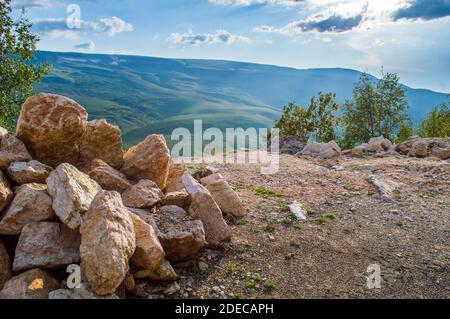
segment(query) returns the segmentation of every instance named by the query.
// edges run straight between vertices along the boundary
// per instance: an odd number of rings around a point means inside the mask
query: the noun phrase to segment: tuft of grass
[[[337,218],[335,214],[331,213],[327,212],[329,213],[326,213],[322,216],[329,219],[334,220]]]
[[[272,281],[266,281],[268,282],[264,283],[264,289],[268,292],[272,292],[276,287],[275,283]]]
[[[305,205],[303,205],[303,207],[306,211],[308,214],[313,214],[317,211],[315,209],[309,206]]]
[[[281,204],[276,205],[276,207],[279,211],[284,212],[289,212],[290,210],[289,206],[285,204],[281,203]]]
[[[328,222],[328,218],[327,220],[324,216],[319,216],[315,219],[316,221],[317,222],[321,224],[324,224]]]
[[[294,224],[297,220],[296,216],[292,213],[291,213],[286,217],[282,220],[282,222],[283,224],[289,226],[287,225],[291,225]]]
[[[403,228],[406,226],[404,221],[402,220],[398,220],[396,224],[398,227]]]
[[[252,246],[249,244],[244,244],[246,245],[241,245],[237,246],[236,250],[238,254],[242,254],[248,252],[252,250]]]
[[[236,221],[236,225],[244,225],[248,222],[243,218],[241,218]]]
[[[256,282],[252,280],[248,281],[247,281],[245,285],[247,289],[247,290],[251,291],[255,289],[256,285]]]
[[[344,232],[348,234],[350,234],[354,232],[354,228],[350,227],[346,227],[345,229],[344,227]]]
[[[265,231],[268,232],[272,233],[275,232],[276,228],[274,224],[269,224],[265,227]]]
[[[372,196],[375,195],[375,192],[371,191],[368,191],[367,194],[368,196]]]
[[[283,197],[286,196],[282,193],[270,190],[264,187],[260,186],[253,186],[252,188],[255,193],[261,196],[266,197]]]
[[[240,293],[235,293],[234,295],[234,299],[243,299],[243,295]]]

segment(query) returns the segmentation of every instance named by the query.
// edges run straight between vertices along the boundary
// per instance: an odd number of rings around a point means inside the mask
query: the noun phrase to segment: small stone
[[[198,263],[198,267],[200,271],[204,272],[205,271],[209,268],[209,265],[207,263],[200,261]]]
[[[6,135],[0,136],[0,169],[3,170],[7,169],[11,163],[18,161],[27,161],[31,160],[31,157],[22,141],[14,136],[8,134]]]
[[[178,276],[168,260],[163,260],[163,261],[160,266],[156,271],[146,270],[139,270],[132,274],[137,279],[148,279],[158,281],[173,281],[178,279]]]
[[[164,294],[168,296],[174,295],[175,293],[179,292],[181,288],[180,287],[178,283],[174,282],[173,282],[164,290]]]
[[[102,160],[96,159],[90,163],[90,166],[88,171],[88,175],[94,180],[105,190],[112,191],[116,191],[122,193],[126,190],[130,188],[132,185],[125,175],[112,167]]]
[[[190,208],[189,207],[191,203],[191,197],[185,190],[183,191],[166,193],[161,203],[161,205],[165,206],[169,206],[172,205],[181,207],[186,210]]]

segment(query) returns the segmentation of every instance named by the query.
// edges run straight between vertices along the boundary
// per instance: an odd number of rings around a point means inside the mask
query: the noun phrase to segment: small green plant
[[[285,204],[281,203],[281,204],[276,205],[276,207],[279,211],[283,212],[287,212],[290,211],[289,206]]]
[[[289,226],[287,225],[291,225],[294,224],[297,220],[296,216],[292,213],[291,213],[286,217],[282,220],[282,222],[283,224]]]
[[[327,220],[324,216],[319,216],[314,220],[320,224],[324,224],[328,222],[328,218]]]
[[[368,191],[367,194],[368,196],[372,196],[375,195],[375,192],[371,191]]]
[[[248,222],[243,218],[241,218],[236,221],[236,225],[244,225]]]
[[[322,216],[329,219],[334,220],[337,218],[335,214],[331,213],[326,213]]]
[[[253,277],[254,281],[257,282],[261,282],[263,280],[261,275],[258,273],[259,274],[255,274]]]
[[[238,300],[243,298],[243,295],[240,293],[235,293],[234,295],[234,299],[238,299]]]
[[[344,232],[348,234],[350,234],[354,232],[354,228],[350,227],[346,227],[345,229],[344,227]]]
[[[265,227],[265,231],[268,232],[272,233],[275,232],[276,228],[274,224],[269,224]]]
[[[275,283],[272,281],[266,281],[268,282],[264,283],[264,289],[268,292],[269,292],[273,291],[276,287]]]
[[[396,224],[398,227],[403,228],[406,226],[403,220],[398,220]]]
[[[252,250],[252,246],[249,244],[243,244],[245,245],[241,245],[237,246],[236,250],[238,254],[242,254],[244,253]]]
[[[254,186],[253,188],[252,186],[253,191],[257,194],[264,197],[284,197],[285,195],[279,192],[273,191],[261,186]]]
[[[303,204],[303,208],[307,211],[308,214],[314,214],[316,211],[314,208],[304,205]]]
[[[247,281],[245,285],[247,289],[247,290],[251,291],[255,289],[256,285],[256,282],[252,280],[248,281]]]

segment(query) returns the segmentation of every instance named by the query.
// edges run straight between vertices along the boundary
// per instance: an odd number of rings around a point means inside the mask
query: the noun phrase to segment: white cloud
[[[12,8],[15,9],[28,8],[35,7],[46,8],[50,8],[55,7],[60,5],[62,4],[58,1],[52,0],[13,0],[12,3]]]
[[[218,30],[213,33],[202,33],[194,34],[192,30],[188,30],[188,33],[173,33],[166,39],[170,42],[174,44],[185,44],[196,45],[216,43],[223,43],[229,45],[238,42],[247,43],[251,42],[249,38],[243,36],[232,34],[230,32],[223,30]]]
[[[134,30],[133,25],[130,24],[115,16],[111,16],[113,17],[109,17],[101,19],[100,20],[106,27],[104,31],[105,32],[110,36],[113,36],[118,33],[126,32],[130,32]]]
[[[94,42],[90,41],[90,42],[78,44],[74,46],[76,49],[80,49],[90,51],[94,51],[96,46]]]
[[[210,3],[221,5],[245,6],[253,5],[257,4],[272,5],[280,5],[289,6],[296,5],[296,4],[304,2],[306,0],[208,0],[209,4]]]

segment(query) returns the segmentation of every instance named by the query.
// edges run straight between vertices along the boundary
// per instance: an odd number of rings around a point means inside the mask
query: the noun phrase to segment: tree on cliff
[[[384,73],[382,70],[382,78],[375,81],[368,73],[363,73],[360,78],[353,91],[353,99],[345,102],[343,107],[344,111],[343,120],[344,132],[344,141],[345,147],[352,147],[354,144],[367,142],[371,137],[383,136],[391,140],[395,140],[399,135],[399,132],[403,134],[411,128],[409,117],[407,113],[408,106],[405,89],[399,82],[399,77],[394,73]]]
[[[280,129],[280,134],[285,136],[290,135],[298,137],[301,140],[306,143],[310,138],[318,142],[328,142],[336,138],[335,129],[336,123],[337,121],[334,114],[339,108],[339,105],[335,102],[336,94],[334,93],[325,93],[319,92],[318,97],[311,97],[308,107],[304,108],[298,105],[291,103],[284,107],[281,118],[275,122],[275,127]]]
[[[36,44],[39,38],[30,31],[32,26],[24,16],[24,11],[16,21],[12,17],[11,0],[4,0],[0,2],[0,106],[0,125],[10,131],[14,130],[17,117],[20,111],[20,107],[24,100],[33,93],[33,83],[40,80],[42,76],[50,71],[50,66],[45,63],[35,63],[34,53],[36,50]]]

